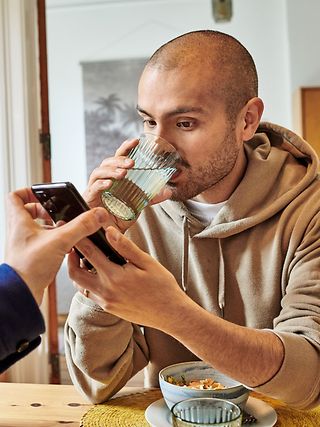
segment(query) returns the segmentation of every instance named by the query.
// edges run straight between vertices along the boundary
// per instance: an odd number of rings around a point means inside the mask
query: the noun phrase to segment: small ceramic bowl
[[[162,394],[166,403],[170,410],[176,403],[187,399],[205,397],[225,399],[234,403],[243,409],[249,396],[249,391],[245,386],[222,373],[206,363],[201,361],[194,361],[192,362],[185,362],[171,365],[163,369],[159,372],[159,381]],[[167,382],[170,377],[179,382],[182,378],[187,382],[192,380],[207,379],[211,379],[222,384],[225,388],[216,390],[204,389],[196,389],[178,385]]]

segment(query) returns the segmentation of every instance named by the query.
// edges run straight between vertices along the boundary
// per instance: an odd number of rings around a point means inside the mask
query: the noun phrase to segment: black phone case
[[[45,183],[32,185],[31,189],[39,201],[49,214],[55,223],[61,220],[67,222],[84,212],[89,210],[89,208],[84,200],[72,183],[68,182],[57,182],[55,183]],[[110,260],[120,265],[122,265],[126,263],[125,259],[113,249],[106,239],[103,229],[101,229],[88,237]],[[89,269],[90,267],[88,261],[86,265]],[[82,254],[80,254],[83,259]]]

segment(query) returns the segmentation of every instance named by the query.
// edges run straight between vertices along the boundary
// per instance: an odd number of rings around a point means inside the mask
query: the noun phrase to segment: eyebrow
[[[203,108],[199,107],[190,107],[186,106],[186,107],[181,106],[183,107],[178,107],[175,109],[166,113],[165,114],[166,117],[170,117],[175,115],[189,113],[191,112],[202,113],[204,112]],[[139,106],[138,104],[136,107],[137,111],[150,117],[152,117],[153,116]]]

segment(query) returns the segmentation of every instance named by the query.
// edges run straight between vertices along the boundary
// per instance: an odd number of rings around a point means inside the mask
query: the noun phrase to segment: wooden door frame
[[[42,170],[44,182],[51,182],[52,178],[51,171],[51,156],[50,133],[49,111],[48,88],[47,53],[46,20],[46,7],[45,0],[37,0],[38,22],[39,59],[40,94],[41,102],[41,119],[40,142],[42,145]],[[58,337],[58,325],[57,304],[56,285],[55,281],[48,287],[48,297],[49,301],[48,312],[48,317],[49,329],[48,333],[50,365],[51,366],[50,379],[50,383],[55,384],[60,384],[60,378],[59,346]]]
[[[300,94],[301,98],[302,111],[305,111],[306,107],[305,102],[306,102],[304,94],[307,92],[319,91],[320,93],[320,87],[318,86],[313,86],[311,87],[302,87],[300,88],[301,96]],[[306,118],[304,114],[302,114],[302,131],[303,137],[305,137],[306,131]]]

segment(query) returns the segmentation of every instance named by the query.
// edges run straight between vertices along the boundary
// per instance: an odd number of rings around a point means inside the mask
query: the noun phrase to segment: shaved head
[[[209,30],[202,30],[184,34],[168,42],[159,48],[151,57],[146,65],[146,70],[150,67],[155,67],[160,70],[167,71],[186,68],[190,70],[190,73],[194,73],[195,80],[199,74],[199,69],[205,67],[210,73],[211,80],[207,82],[208,86],[208,90],[213,96],[218,98],[225,104],[227,116],[233,119],[244,105],[252,98],[258,96],[258,79],[255,64],[250,54],[247,50],[241,43],[231,36],[217,31]]]

